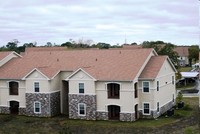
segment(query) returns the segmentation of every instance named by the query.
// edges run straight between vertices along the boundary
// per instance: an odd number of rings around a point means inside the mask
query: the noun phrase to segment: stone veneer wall
[[[50,106],[51,116],[59,115],[61,113],[60,108],[60,92],[54,92],[56,93],[51,93],[50,96]]]
[[[135,121],[135,113],[120,113],[120,121]]]
[[[96,119],[99,120],[108,120],[108,112],[103,112],[97,111],[96,114]]]
[[[19,115],[26,115],[26,108],[23,108],[19,107]]]
[[[1,106],[0,109],[0,113],[6,114],[10,114],[10,110],[9,107]]]
[[[92,120],[96,120],[96,95],[85,95],[73,94],[69,94],[69,118],[74,119],[83,119]],[[79,116],[78,113],[79,112],[78,109],[78,105],[79,103],[83,103],[86,104],[86,116]]]
[[[26,93],[26,115],[31,116],[48,117],[56,115],[60,113],[60,92],[56,92],[52,93]],[[34,113],[34,102],[36,102],[37,101],[41,103],[41,113]]]
[[[143,111],[141,110],[139,111],[141,119],[142,118],[156,118],[163,114],[172,108],[175,104],[174,102],[170,101],[170,102],[161,107],[160,108],[160,112],[155,111],[157,110],[153,111],[151,110],[150,112],[152,113],[149,115],[143,115]]]

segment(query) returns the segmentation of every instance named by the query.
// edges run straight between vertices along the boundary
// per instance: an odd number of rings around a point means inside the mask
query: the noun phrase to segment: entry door
[[[119,120],[120,116],[120,107],[119,106],[111,105],[112,106],[108,106],[108,109],[109,119],[114,120]]]
[[[15,101],[10,101],[10,113],[13,114],[18,114],[19,112],[19,102]]]

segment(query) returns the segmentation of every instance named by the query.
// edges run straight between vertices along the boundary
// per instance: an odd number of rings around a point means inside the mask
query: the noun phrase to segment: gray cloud
[[[9,41],[16,38],[21,41],[21,45],[26,42],[37,41],[39,45],[42,45],[49,41],[54,42],[59,44],[67,41],[71,38],[77,40],[81,38],[90,39],[94,40],[96,42],[105,42],[113,44],[119,43],[123,43],[126,35],[128,43],[136,42],[140,43],[145,40],[161,40],[178,44],[198,44],[198,22],[199,18],[198,11],[198,1],[178,0],[171,1],[157,0],[128,0],[124,1],[120,0],[86,0],[47,0],[37,0],[33,1],[17,0],[19,1],[11,0],[1,1],[0,12],[0,46],[5,45]]]

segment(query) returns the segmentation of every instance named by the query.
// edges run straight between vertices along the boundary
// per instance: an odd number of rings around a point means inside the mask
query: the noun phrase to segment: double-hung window
[[[41,103],[39,102],[34,102],[34,113],[41,113]]]
[[[34,82],[34,88],[35,92],[40,92],[39,89],[40,91],[40,87],[39,82]]]
[[[144,114],[148,114],[149,116],[150,112],[150,108],[149,103],[144,103],[143,106],[143,112]]]
[[[84,83],[79,83],[79,93],[84,93]]]
[[[143,82],[143,92],[149,92],[149,83],[150,82],[147,81]]]
[[[81,116],[85,116],[86,114],[86,105],[84,103],[80,103],[78,104],[79,112],[80,117]]]

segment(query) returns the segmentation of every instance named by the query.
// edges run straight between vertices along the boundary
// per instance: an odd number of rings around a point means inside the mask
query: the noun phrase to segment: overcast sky
[[[144,41],[153,41],[160,40],[173,43],[177,45],[186,45],[199,44],[199,35],[200,31],[198,26],[199,22],[199,4],[198,0],[1,0],[0,9],[0,46],[7,45],[5,44],[13,39],[17,39],[20,41],[20,45],[36,41],[38,45],[44,45],[48,42],[59,44],[69,41],[69,39],[77,40],[81,39],[85,40],[92,39],[95,43],[102,42],[109,43],[113,45],[124,43],[126,37],[127,43],[131,43],[135,42],[140,43]]]

